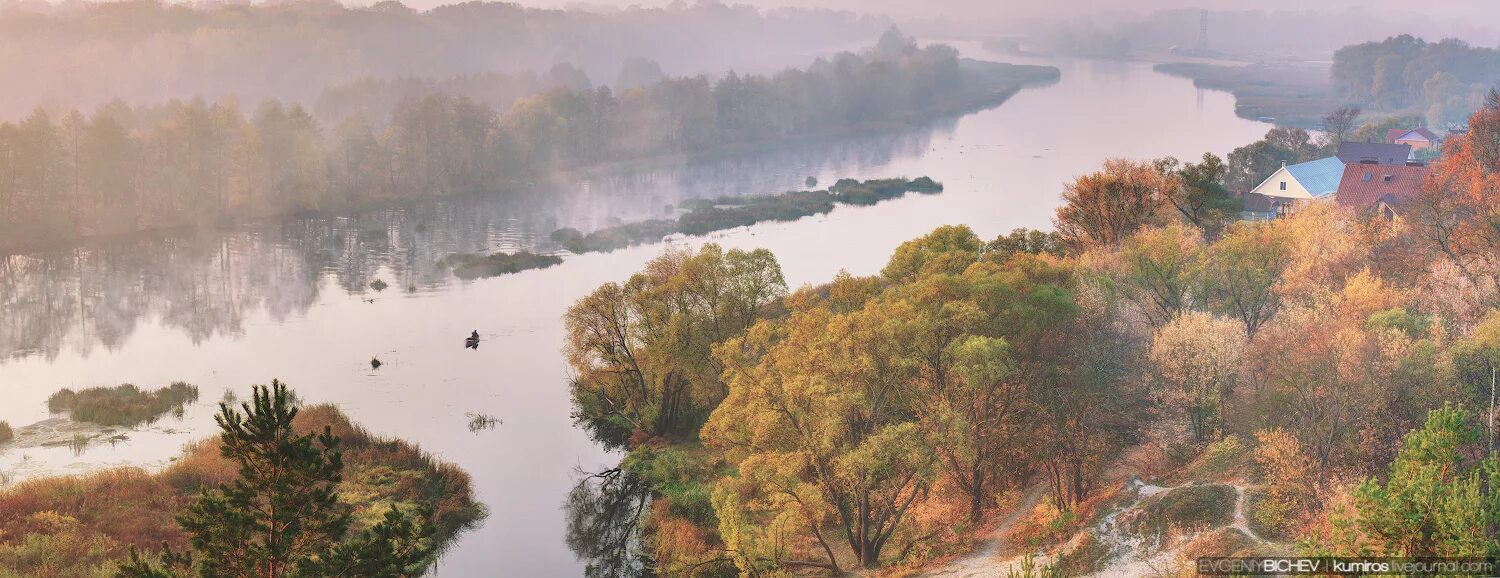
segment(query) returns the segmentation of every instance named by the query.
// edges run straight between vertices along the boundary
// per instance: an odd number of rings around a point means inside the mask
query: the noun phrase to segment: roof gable
[[[1287,166],[1282,166],[1250,191],[1251,194],[1259,194],[1286,199],[1302,199],[1311,198],[1311,195],[1289,171]]]
[[[1385,138],[1386,143],[1395,143],[1402,140],[1422,140],[1430,142],[1435,142],[1437,138],[1436,134],[1425,128],[1419,127],[1414,129],[1391,128],[1387,130]]]

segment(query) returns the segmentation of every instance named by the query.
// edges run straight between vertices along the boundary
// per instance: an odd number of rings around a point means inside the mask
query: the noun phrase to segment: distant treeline
[[[0,119],[15,120],[36,106],[93,108],[116,97],[134,105],[201,96],[211,101],[235,97],[251,103],[272,98],[309,105],[323,89],[364,79],[415,76],[439,77],[544,71],[557,62],[569,62],[600,84],[612,83],[635,57],[653,60],[676,76],[732,70],[760,72],[801,64],[812,54],[827,53],[871,38],[890,25],[886,19],[835,11],[787,8],[762,11],[750,6],[698,1],[661,8],[601,8],[539,9],[508,2],[457,2],[419,11],[389,0],[363,6],[320,0],[264,2],[169,2],[154,0],[95,2],[41,2],[0,0],[0,78],[12,79],[0,93]]]
[[[912,40],[889,36],[875,49],[862,54],[847,53],[773,75],[676,78],[619,93],[603,88],[580,91],[556,89],[522,99],[504,113],[468,98],[436,93],[400,101],[383,128],[356,114],[329,128],[301,107],[267,101],[247,116],[235,103],[210,104],[197,100],[141,109],[115,103],[88,115],[75,111],[57,116],[39,110],[21,122],[0,124],[0,247],[255,217],[317,211],[360,204],[522,188],[555,171],[669,155],[693,155],[727,147],[901,125],[920,119],[999,103],[1028,82],[1056,79],[1057,69],[960,61],[954,49],[939,45],[918,49]]]
[[[586,234],[571,228],[558,229],[551,234],[552,239],[574,253],[606,251],[657,240],[676,233],[696,235],[768,221],[788,221],[831,211],[837,204],[866,205],[900,197],[909,192],[933,194],[943,191],[943,185],[925,176],[913,180],[901,178],[860,181],[842,179],[826,190],[794,191],[773,195],[695,200],[684,206],[686,212],[674,220],[656,219],[610,227]]]
[[[1351,102],[1383,110],[1410,110],[1424,116],[1430,125],[1437,126],[1451,122],[1461,122],[1482,105],[1483,94],[1500,79],[1500,50],[1472,46],[1460,40],[1449,38],[1433,44],[1407,34],[1376,42],[1369,42],[1344,47],[1336,52],[1331,74],[1337,94]]]

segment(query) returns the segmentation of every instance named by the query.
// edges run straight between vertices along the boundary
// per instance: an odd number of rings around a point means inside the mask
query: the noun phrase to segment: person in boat
[[[476,329],[474,330],[469,337],[466,338],[465,343],[465,348],[477,349],[480,341],[480,337]]]

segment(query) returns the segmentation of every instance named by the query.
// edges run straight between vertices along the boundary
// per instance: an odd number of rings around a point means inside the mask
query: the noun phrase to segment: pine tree
[[[242,403],[243,413],[222,402],[216,421],[221,429],[221,455],[239,464],[239,478],[212,490],[205,490],[178,520],[190,537],[191,551],[178,553],[164,545],[159,566],[134,552],[117,574],[123,578],[163,578],[193,575],[205,577],[259,578],[352,576],[390,578],[421,575],[434,553],[430,517],[421,512],[414,520],[393,507],[382,522],[353,539],[346,540],[351,521],[350,509],[338,501],[336,491],[343,467],[341,443],[326,425],[321,433],[296,434],[291,426],[298,412],[294,396],[283,383],[273,380],[271,387],[255,386],[251,402]]]

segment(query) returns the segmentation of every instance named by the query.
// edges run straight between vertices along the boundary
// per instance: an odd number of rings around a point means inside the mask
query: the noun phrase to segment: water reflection
[[[0,257],[0,359],[38,356],[51,360],[68,348],[86,357],[97,347],[115,350],[128,340],[142,320],[151,319],[189,336],[194,344],[219,336],[239,337],[245,320],[263,309],[275,323],[300,314],[316,303],[326,280],[349,293],[368,293],[371,281],[381,279],[391,289],[366,295],[372,300],[437,287],[455,280],[436,263],[450,253],[529,250],[553,255],[564,251],[548,239],[549,232],[565,225],[588,231],[624,221],[660,217],[692,198],[768,193],[803,187],[810,175],[825,183],[928,150],[933,135],[952,132],[955,120],[951,119],[904,131],[804,143],[726,160],[690,162],[653,170],[623,171],[561,185],[546,193],[464,198],[367,212],[346,217],[312,218],[257,225],[222,234],[183,234],[112,241],[73,249]]]
[[[567,522],[566,544],[585,564],[585,576],[592,578],[628,578],[654,576],[649,556],[641,550],[640,525],[650,501],[650,487],[638,475],[616,468],[600,473],[587,475],[577,483],[568,495],[565,507]]]

